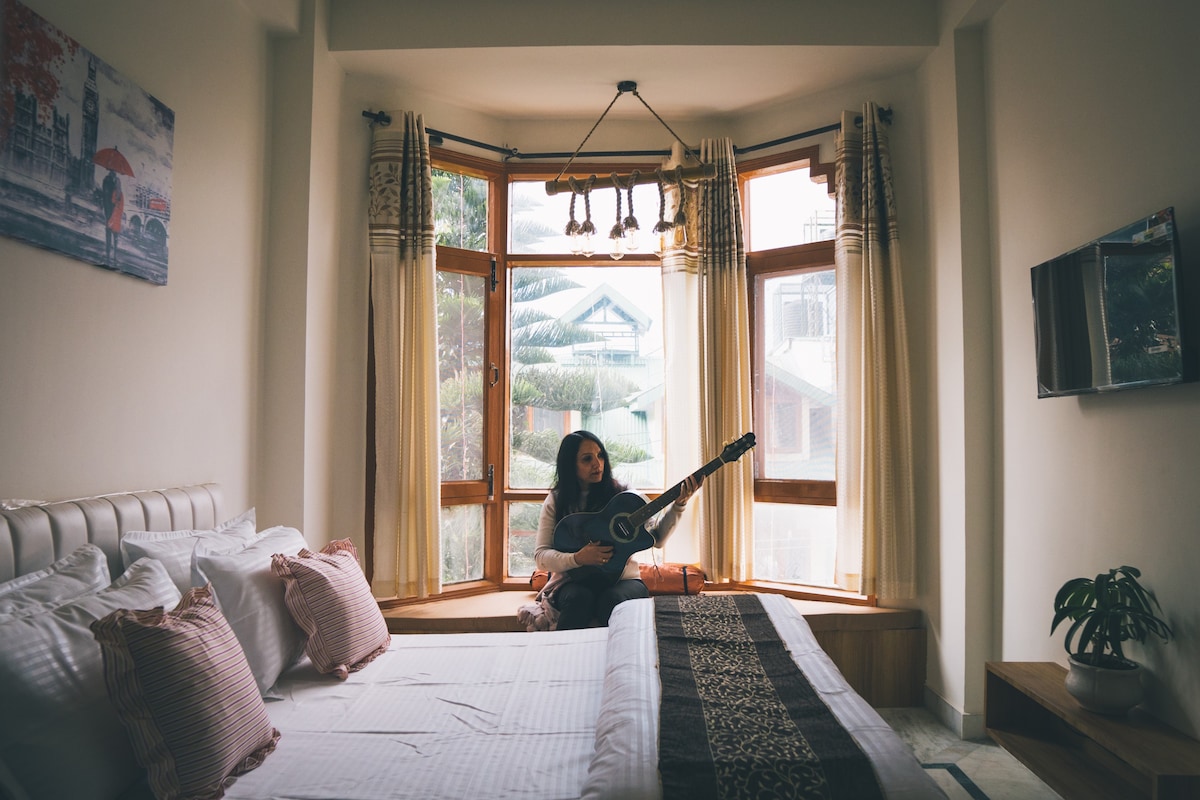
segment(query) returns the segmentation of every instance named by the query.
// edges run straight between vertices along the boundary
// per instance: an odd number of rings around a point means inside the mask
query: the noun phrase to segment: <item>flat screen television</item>
[[[1032,268],[1031,273],[1035,327],[1038,397],[1045,398],[1196,381],[1193,345],[1186,337],[1178,236],[1173,208],[1166,208]]]

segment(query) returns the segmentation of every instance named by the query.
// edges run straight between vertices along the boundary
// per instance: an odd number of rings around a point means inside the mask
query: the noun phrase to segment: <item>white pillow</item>
[[[137,562],[107,588],[38,613],[29,613],[0,622],[0,705],[5,721],[0,727],[0,759],[25,795],[34,798],[110,799],[117,796],[144,777],[119,716],[106,694],[101,648],[91,632],[89,624],[120,608],[146,609],[176,606],[181,596],[162,564],[145,558]]]
[[[296,555],[306,544],[302,534],[294,528],[274,527],[264,531],[252,542],[242,547],[222,549],[203,539],[198,542],[192,555],[192,582],[198,586],[211,584],[218,605],[241,645],[262,694],[267,694],[282,671],[293,665],[302,654],[305,638],[303,632],[293,620],[285,604],[283,579],[274,574],[271,564],[273,554]]]
[[[88,542],[44,569],[18,577],[0,584],[0,623],[10,617],[46,607],[52,608],[59,603],[95,592],[108,586],[110,579],[107,557],[98,546]]]
[[[139,558],[148,557],[162,561],[182,594],[194,585],[191,581],[191,554],[197,542],[203,541],[219,549],[226,549],[240,546],[253,540],[256,535],[256,510],[252,508],[242,514],[225,522],[213,529],[200,530],[148,531],[128,531],[119,542],[123,563],[126,568]]]

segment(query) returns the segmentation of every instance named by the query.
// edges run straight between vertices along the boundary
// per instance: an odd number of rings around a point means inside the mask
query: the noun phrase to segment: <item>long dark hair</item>
[[[602,441],[594,434],[585,430],[578,430],[563,436],[556,459],[556,474],[551,490],[555,494],[556,519],[560,520],[572,510],[598,511],[614,496],[625,489],[624,485],[614,479],[608,453]],[[581,493],[577,470],[577,458],[580,448],[585,441],[592,441],[600,448],[599,453],[604,462],[603,474],[600,482],[589,489],[586,509],[577,509]]]

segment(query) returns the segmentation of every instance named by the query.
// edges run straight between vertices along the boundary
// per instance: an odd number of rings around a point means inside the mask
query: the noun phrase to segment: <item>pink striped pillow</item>
[[[147,769],[149,785],[159,800],[178,798],[220,798],[233,777],[258,767],[275,748],[280,734],[272,725],[238,640],[213,600],[210,586],[190,588],[173,611],[120,609],[92,623],[91,628],[103,654],[105,682],[109,696],[128,732],[137,760]]]
[[[357,560],[357,552],[349,539],[332,541],[317,554],[303,548],[296,556],[277,554],[272,556],[272,569],[285,583],[285,602],[294,620],[307,636],[306,651],[314,666],[322,673],[332,673],[344,681],[350,672],[361,669],[389,648],[390,635],[385,621]]]

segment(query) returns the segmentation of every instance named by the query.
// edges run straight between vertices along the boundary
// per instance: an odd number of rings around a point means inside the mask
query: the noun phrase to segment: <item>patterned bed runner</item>
[[[656,596],[655,616],[662,687],[659,760],[664,800],[712,798],[820,798],[824,800],[870,800],[883,797],[867,757],[817,694],[789,654],[757,596],[752,595]]]

